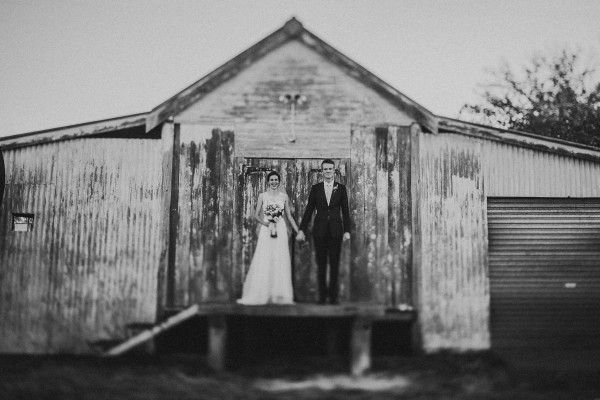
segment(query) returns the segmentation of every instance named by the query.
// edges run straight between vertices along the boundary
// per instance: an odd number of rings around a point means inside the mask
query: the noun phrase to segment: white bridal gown
[[[291,262],[286,224],[282,215],[276,223],[277,238],[271,237],[269,228],[261,224],[255,252],[244,283],[242,298],[237,301],[241,304],[255,305],[275,303],[280,304],[293,304],[293,293],[291,271]],[[285,194],[279,193],[274,197],[264,192],[262,208],[264,216],[267,205],[275,203],[283,210],[285,203]]]

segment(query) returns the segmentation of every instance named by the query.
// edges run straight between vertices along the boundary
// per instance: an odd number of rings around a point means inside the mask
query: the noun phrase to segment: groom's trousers
[[[319,293],[319,303],[325,303],[328,296],[331,303],[337,303],[339,291],[338,282],[340,256],[341,250],[342,238],[334,238],[328,230],[324,237],[314,237],[314,241],[316,257],[318,268],[317,274]],[[328,260],[329,262],[329,274],[327,274],[328,270]]]

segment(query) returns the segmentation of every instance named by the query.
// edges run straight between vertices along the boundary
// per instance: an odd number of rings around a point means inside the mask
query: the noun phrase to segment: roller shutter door
[[[600,199],[488,198],[488,224],[492,347],[513,346],[572,347],[600,347]]]

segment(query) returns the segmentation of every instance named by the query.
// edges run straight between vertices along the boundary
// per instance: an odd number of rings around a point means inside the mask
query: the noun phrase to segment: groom
[[[338,304],[338,296],[339,292],[338,283],[339,264],[342,240],[350,240],[350,224],[347,188],[342,184],[334,181],[334,162],[326,158],[321,164],[324,182],[313,185],[311,189],[306,209],[303,216],[297,236],[297,240],[305,240],[305,231],[314,211],[316,211],[313,230],[313,237],[316,253],[319,298],[319,304],[325,304],[328,297],[330,304]],[[329,282],[327,282],[327,261],[329,257]]]

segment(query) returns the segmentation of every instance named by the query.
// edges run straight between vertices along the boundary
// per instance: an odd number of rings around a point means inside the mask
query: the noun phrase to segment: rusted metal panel
[[[486,203],[484,194],[481,145],[477,140],[456,135],[435,135],[419,134],[419,184],[415,187],[417,191],[420,239],[418,255],[420,265],[414,265],[419,272],[416,284],[419,295],[419,321],[424,350],[430,351],[443,348],[460,349],[484,349],[490,346],[489,323],[489,293],[487,255]]]
[[[175,257],[173,271],[174,296],[171,306],[185,306],[194,302],[217,301],[230,301],[232,297],[230,286],[233,272],[233,206],[234,202],[233,167],[233,159],[234,139],[233,132],[214,129],[204,125],[182,124],[180,128],[180,135],[177,152],[179,163],[173,167],[177,169],[178,180],[176,189],[178,192],[176,210],[177,226],[170,239],[176,242]]]
[[[161,257],[164,253],[164,239],[160,233],[163,224],[162,175],[161,164],[154,161],[162,156],[161,140],[84,139],[48,144],[5,151],[7,170],[6,202],[0,210],[0,263],[2,270],[0,277],[0,318],[3,322],[0,326],[0,352],[85,352],[89,350],[86,341],[121,336],[124,325],[132,321],[154,321],[156,309],[157,275]],[[11,232],[12,212],[34,213],[33,232]]]
[[[411,276],[412,261],[411,240],[411,171],[410,132],[408,127],[355,127],[352,131],[352,182],[350,190],[350,205],[354,220],[355,230],[352,242],[352,259],[351,300],[391,305],[402,303],[412,304],[409,276]]]
[[[486,196],[529,197],[600,197],[600,162],[582,159],[546,152],[533,150],[491,141],[480,141],[483,145],[483,156],[485,168]]]

